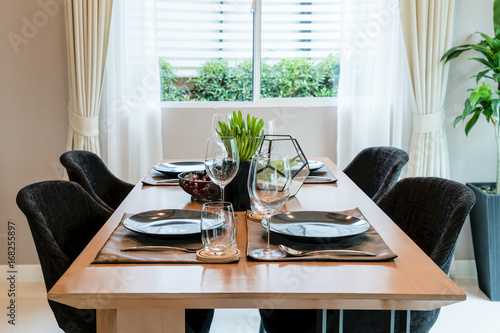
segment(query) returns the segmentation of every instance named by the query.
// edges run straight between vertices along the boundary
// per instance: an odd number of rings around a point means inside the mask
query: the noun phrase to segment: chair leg
[[[384,311],[384,333],[395,333],[395,314],[396,316],[395,310],[386,310],[388,311]]]
[[[265,329],[264,328],[262,320],[260,322],[259,333],[266,333]]]
[[[344,310],[340,309],[338,310],[329,310],[333,315],[330,325],[331,329],[327,333],[343,333],[343,318]],[[326,333],[328,328],[327,323],[328,318],[327,315],[327,310],[318,310],[317,313],[317,330],[316,328],[317,333]]]
[[[409,310],[401,310],[400,313],[400,325],[399,332],[402,333],[409,333],[410,331],[410,323],[411,311]]]
[[[397,311],[399,314],[399,327],[397,331],[399,333],[406,333],[410,332],[410,324],[411,310],[401,310]],[[396,333],[395,321],[396,322],[396,310],[389,310],[385,311],[384,320],[384,332],[389,333]]]

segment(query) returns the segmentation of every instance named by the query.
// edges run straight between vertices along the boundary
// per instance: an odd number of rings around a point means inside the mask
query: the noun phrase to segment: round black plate
[[[179,162],[175,162],[161,163],[156,164],[153,168],[157,171],[169,175],[176,176],[180,173],[185,172],[190,172],[195,171],[204,170],[205,168],[204,162],[196,161],[183,161]]]
[[[156,210],[139,213],[131,216],[124,220],[123,224],[125,228],[138,233],[157,238],[168,239],[190,238],[201,235],[200,222],[201,224],[201,212],[196,210],[170,209],[165,209],[163,210]]]
[[[289,212],[272,216],[270,230],[274,233],[282,235],[300,242],[313,243],[338,241],[350,237],[362,234],[370,228],[370,224],[366,221],[355,217],[334,212],[310,211],[299,211],[297,212]],[[267,229],[267,219],[263,219],[260,224]]]

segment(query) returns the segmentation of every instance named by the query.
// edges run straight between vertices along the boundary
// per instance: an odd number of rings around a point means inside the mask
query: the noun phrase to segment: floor
[[[475,279],[456,279],[455,281],[467,294],[467,301],[442,308],[441,315],[430,333],[496,333],[500,332],[500,323],[498,319],[500,315],[500,302],[492,302],[479,290]],[[10,325],[6,316],[6,307],[9,306],[8,289],[7,282],[0,282],[0,306],[3,310],[0,325],[0,332],[30,332],[43,333],[62,332],[58,327],[46,300],[46,295],[43,283],[37,282],[19,282],[16,287],[17,292],[16,299],[16,315],[15,326]],[[225,333],[229,332],[242,333],[258,333],[259,318],[257,310],[217,310],[212,326],[211,333]]]

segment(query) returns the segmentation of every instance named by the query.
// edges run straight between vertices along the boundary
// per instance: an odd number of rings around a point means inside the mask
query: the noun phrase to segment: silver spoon
[[[121,251],[182,251],[190,253],[194,253],[201,249],[199,248],[197,249],[187,248],[168,246],[136,246],[132,247],[129,247],[121,249]]]
[[[376,254],[372,252],[363,251],[359,250],[339,249],[327,250],[305,251],[300,251],[286,246],[280,243],[279,248],[281,249],[286,253],[292,256],[305,256],[313,254],[331,254],[342,255],[365,256],[376,256]]]

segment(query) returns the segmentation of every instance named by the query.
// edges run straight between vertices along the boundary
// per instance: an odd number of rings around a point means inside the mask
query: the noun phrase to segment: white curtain
[[[411,95],[413,114],[413,127],[410,150],[410,159],[407,172],[407,176],[433,176],[445,178],[449,176],[449,157],[445,127],[445,119],[444,106],[449,64],[443,64],[440,60],[442,56],[451,46],[452,27],[455,1],[451,0],[444,1],[440,0],[412,1],[401,0],[401,7],[402,22],[410,72]]]
[[[363,149],[370,146],[387,146],[402,147],[403,122],[406,105],[405,101],[404,52],[401,29],[399,4],[398,0],[342,0],[342,27],[341,66],[338,99],[338,110],[337,127],[338,131],[337,150],[337,164],[343,168]]]
[[[162,158],[159,65],[156,25],[156,0],[131,0],[127,1],[115,1],[114,5],[105,85],[102,106],[101,133],[103,157],[111,171],[121,178],[135,183],[150,170],[154,163]]]
[[[67,150],[87,150],[100,155],[99,142],[99,126],[98,119],[106,57],[113,0],[74,0],[66,2],[65,15],[69,73],[69,94],[68,115],[70,123]]]

